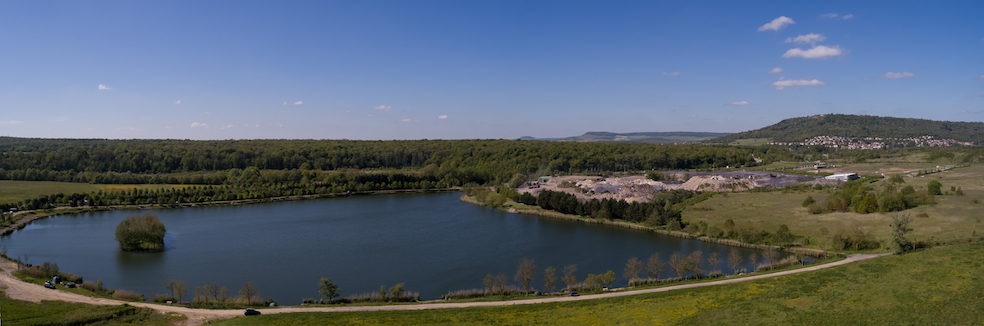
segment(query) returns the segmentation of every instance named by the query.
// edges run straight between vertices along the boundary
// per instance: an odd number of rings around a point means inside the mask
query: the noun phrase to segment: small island
[[[121,249],[125,251],[164,251],[164,236],[166,231],[165,227],[156,214],[148,212],[142,215],[133,215],[129,216],[117,226],[115,233],[115,238],[120,244]]]

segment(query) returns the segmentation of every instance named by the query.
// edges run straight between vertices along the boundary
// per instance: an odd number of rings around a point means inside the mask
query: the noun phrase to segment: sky
[[[503,139],[577,136],[589,131],[632,132],[669,131],[739,132],[764,127],[788,118],[831,113],[873,115],[955,121],[984,122],[984,1],[297,1],[40,1],[0,1],[0,136],[58,138],[159,139]]]

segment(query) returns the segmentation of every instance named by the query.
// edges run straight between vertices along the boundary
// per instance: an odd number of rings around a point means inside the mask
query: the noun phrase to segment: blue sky
[[[574,136],[584,132],[697,131],[736,132],[760,128],[787,118],[826,113],[862,114],[958,121],[984,121],[984,2],[876,1],[772,2],[700,1],[659,2],[499,1],[0,1],[0,136],[59,138],[290,139],[458,139]]]

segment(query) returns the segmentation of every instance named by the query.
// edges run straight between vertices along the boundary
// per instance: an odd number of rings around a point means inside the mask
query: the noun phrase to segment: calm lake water
[[[724,261],[732,247],[623,228],[513,214],[459,201],[460,192],[366,196],[248,205],[153,210],[167,227],[164,253],[134,253],[121,251],[114,239],[115,226],[125,218],[141,211],[113,211],[54,217],[36,221],[0,241],[11,257],[29,256],[29,263],[56,262],[62,270],[91,280],[102,279],[106,287],[129,290],[148,295],[168,293],[162,285],[168,278],[187,282],[189,300],[195,286],[217,283],[234,296],[247,281],[256,283],[263,299],[270,297],[282,304],[297,305],[305,298],[318,298],[317,281],[328,276],[340,286],[343,296],[374,291],[404,281],[407,290],[419,292],[422,299],[434,299],[450,291],[483,287],[482,280],[486,274],[505,273],[511,282],[518,262],[525,257],[534,259],[540,273],[534,283],[542,289],[542,270],[552,265],[560,272],[565,265],[577,264],[579,278],[612,270],[618,274],[616,286],[627,284],[621,275],[628,258],[637,257],[644,261],[653,253],[660,253],[665,262],[673,252],[704,251],[704,258],[717,251]],[[741,248],[748,269],[748,255],[762,251]],[[728,270],[723,260],[719,269]]]

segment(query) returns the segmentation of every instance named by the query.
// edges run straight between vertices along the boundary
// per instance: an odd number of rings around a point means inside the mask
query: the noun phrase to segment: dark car
[[[244,315],[248,316],[253,315],[260,315],[261,313],[260,311],[256,310],[253,308],[247,308],[245,311]]]
[[[570,296],[575,297],[579,296],[580,295],[576,292],[572,292],[571,291]]]
[[[49,282],[45,282],[44,285],[45,288],[52,289],[56,289],[56,286],[53,284]]]

